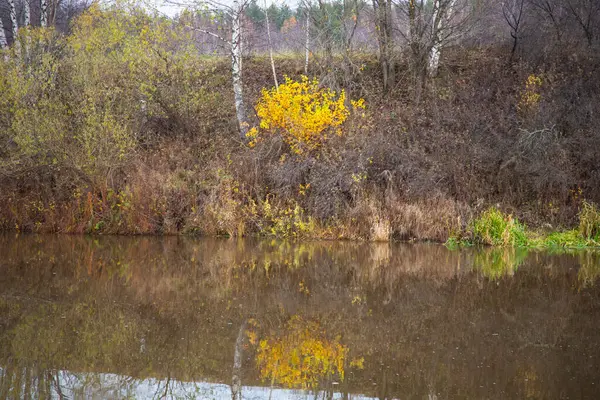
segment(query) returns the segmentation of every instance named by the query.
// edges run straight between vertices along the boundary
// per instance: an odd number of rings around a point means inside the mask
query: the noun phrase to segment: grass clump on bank
[[[600,242],[600,212],[595,204],[587,201],[583,201],[582,206],[579,213],[579,233],[586,239],[591,241]]]
[[[468,232],[462,236],[451,236],[445,243],[448,248],[453,249],[478,244],[502,247],[507,246],[537,248],[563,248],[578,249],[600,246],[600,212],[595,204],[584,200],[580,208],[578,228],[564,231],[555,231],[547,233],[537,233],[529,230],[512,215],[504,213],[495,207],[491,207],[471,222]]]
[[[525,226],[521,224],[518,220],[511,215],[504,214],[494,206],[487,210],[478,218],[473,221],[472,226],[472,230],[473,238],[477,243],[495,246],[505,246],[524,247],[528,245],[528,238],[525,230]]]

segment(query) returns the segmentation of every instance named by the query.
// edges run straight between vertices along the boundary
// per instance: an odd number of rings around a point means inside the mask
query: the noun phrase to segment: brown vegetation
[[[348,238],[373,240],[426,239],[442,241],[463,230],[474,216],[496,204],[531,227],[575,226],[583,199],[600,204],[600,162],[598,53],[585,46],[555,49],[543,55],[517,53],[519,59],[508,63],[510,49],[499,43],[486,47],[446,47],[439,73],[423,86],[414,84],[410,60],[396,61],[394,89],[383,86],[381,69],[373,55],[353,55],[353,63],[361,67],[349,78],[335,57],[327,80],[333,88],[345,87],[349,99],[365,99],[365,112],[354,112],[344,124],[344,136],[333,136],[314,153],[302,156],[293,153],[279,135],[266,137],[251,149],[238,138],[228,60],[200,56],[185,48],[186,36],[140,14],[129,17],[137,24],[157,24],[151,36],[143,30],[121,46],[133,50],[108,59],[104,56],[120,39],[110,38],[96,49],[82,51],[96,35],[104,39],[94,18],[117,23],[123,14],[114,10],[109,17],[94,9],[78,21],[67,41],[49,33],[29,39],[42,45],[20,86],[9,80],[21,77],[15,50],[0,66],[7,95],[0,102],[0,230],[74,233],[247,235],[258,234],[292,237]],[[256,105],[262,89],[272,84],[272,68],[267,57],[252,56],[244,60],[246,103]],[[305,69],[302,57],[289,56],[277,60],[277,75],[298,79]],[[53,67],[49,85],[32,85],[26,75],[46,72]],[[532,44],[522,39],[521,49]]]

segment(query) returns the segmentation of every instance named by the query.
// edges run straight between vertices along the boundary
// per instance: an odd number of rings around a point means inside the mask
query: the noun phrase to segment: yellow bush
[[[310,80],[303,75],[300,81],[295,81],[288,77],[279,88],[263,89],[261,98],[256,107],[257,114],[260,119],[260,126],[251,129],[247,135],[252,146],[259,140],[263,134],[280,134],[290,147],[293,153],[300,155],[308,153],[318,148],[333,134],[342,135],[342,125],[346,120],[350,113],[345,105],[346,95],[344,91],[339,94],[327,88],[320,88],[318,80]],[[364,108],[364,99],[352,103],[355,108]]]
[[[530,74],[525,84],[525,89],[521,93],[519,102],[517,107],[521,112],[525,112],[532,111],[536,110],[538,106],[541,99],[540,89],[542,85],[542,81],[540,77],[534,74]]]

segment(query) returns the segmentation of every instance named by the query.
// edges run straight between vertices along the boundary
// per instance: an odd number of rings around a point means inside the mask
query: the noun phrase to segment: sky
[[[150,3],[152,3],[154,8],[158,10],[162,13],[171,17],[172,17],[179,13],[184,7],[171,4],[170,5],[168,0],[150,0]],[[299,1],[299,0],[286,1],[280,0],[266,0],[266,5],[269,6],[272,4],[283,5],[281,4],[286,4],[292,8],[292,9],[296,7]],[[172,2],[192,5],[195,4],[201,4],[201,0],[195,1],[191,0],[172,0]],[[227,5],[231,5],[233,0],[215,0],[218,2]],[[257,4],[258,4],[264,8],[265,0],[257,0]]]

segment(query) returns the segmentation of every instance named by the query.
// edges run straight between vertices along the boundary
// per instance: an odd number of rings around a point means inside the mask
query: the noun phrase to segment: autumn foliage
[[[265,135],[270,134],[281,135],[293,153],[300,155],[312,152],[318,148],[332,135],[343,135],[342,125],[351,113],[345,105],[346,95],[343,89],[339,94],[328,88],[321,88],[317,79],[310,80],[305,75],[297,82],[286,76],[285,83],[276,88],[262,90],[262,95],[256,107],[257,114],[260,119],[260,127],[251,129],[248,134],[252,146]],[[360,100],[352,103],[357,107],[364,107],[364,101]]]
[[[282,337],[261,340],[258,346],[257,363],[260,369],[260,375],[265,380],[270,380],[291,388],[315,389],[326,378],[337,374],[343,382],[344,376],[344,366],[347,354],[349,349],[340,343],[337,339],[333,340],[327,339],[324,331],[316,322],[306,321],[296,315],[288,323],[288,333]]]

